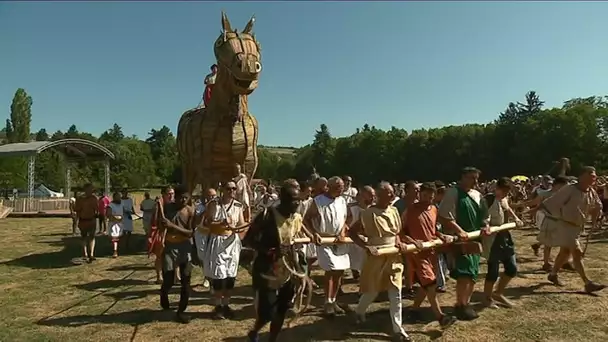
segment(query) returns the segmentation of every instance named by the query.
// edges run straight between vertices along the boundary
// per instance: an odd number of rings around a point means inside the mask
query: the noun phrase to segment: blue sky
[[[32,131],[44,127],[50,132],[76,124],[79,129],[99,134],[115,122],[121,125],[126,133],[145,137],[150,129],[168,125],[174,132],[181,113],[197,104],[203,91],[202,81],[213,59],[212,46],[220,31],[220,11],[226,10],[233,27],[243,28],[252,13],[256,15],[255,33],[262,45],[263,70],[259,87],[250,98],[250,110],[260,121],[260,144],[295,146],[307,145],[320,124],[326,123],[335,137],[349,135],[366,123],[381,128],[400,127],[408,130],[493,120],[509,101],[521,100],[527,90],[536,90],[549,106],[557,106],[571,97],[608,94],[608,46],[606,42],[608,2],[552,2],[453,3],[431,2],[220,2],[107,2],[76,3],[72,2],[0,2],[0,101],[3,118],[9,115],[11,98],[18,87],[24,87],[34,99]]]

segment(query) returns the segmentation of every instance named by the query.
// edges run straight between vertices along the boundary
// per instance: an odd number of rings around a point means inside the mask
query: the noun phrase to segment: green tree
[[[156,166],[155,173],[158,178],[162,180],[172,180],[175,169],[179,163],[176,152],[176,140],[172,132],[167,126],[163,126],[160,130],[153,129],[148,133],[149,137],[144,141],[148,144],[154,162]]]
[[[49,140],[49,136],[46,130],[47,129],[41,128],[35,135],[35,140],[38,141],[45,141]]]
[[[10,135],[9,142],[30,142],[30,128],[32,117],[31,111],[32,99],[23,88],[18,88],[14,96],[10,109],[11,109],[10,116],[10,126],[7,120],[7,133],[8,131],[8,127],[12,127],[12,131]]]

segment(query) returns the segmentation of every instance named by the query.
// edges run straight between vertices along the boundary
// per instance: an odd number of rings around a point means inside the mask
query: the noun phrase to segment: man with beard
[[[341,178],[336,176],[329,179],[328,182],[329,189],[326,193],[316,196],[311,205],[304,218],[305,225],[314,235],[319,266],[325,271],[324,285],[326,298],[325,309],[325,314],[331,318],[337,313],[343,313],[343,310],[336,304],[336,299],[341,283],[343,275],[345,270],[350,268],[350,259],[348,254],[349,246],[342,243],[347,232],[348,228],[346,224],[347,214],[347,206],[346,201],[342,195],[344,187],[344,183]],[[328,246],[320,245],[321,237],[331,237],[336,239],[336,244]]]
[[[472,167],[465,167],[461,173],[461,179],[457,186],[448,190],[439,208],[439,220],[446,232],[454,232],[463,242],[468,239],[467,233],[481,230],[485,235],[489,230],[489,224],[487,214],[487,209],[482,202],[482,195],[476,188],[481,171]],[[449,275],[456,280],[456,298],[455,311],[456,317],[462,320],[472,320],[478,318],[478,315],[469,304],[479,272],[480,256],[479,251],[467,250],[464,244],[461,249],[455,252],[454,265]]]
[[[270,321],[270,331],[269,342],[277,341],[292,299],[295,294],[295,283],[292,275],[284,269],[281,259],[290,257],[288,252],[295,247],[291,246],[293,239],[302,229],[302,217],[297,211],[300,204],[300,196],[298,188],[286,183],[280,190],[280,206],[268,208],[256,217],[244,240],[245,244],[256,251],[256,255],[252,269],[252,282],[256,295],[256,321],[253,328],[248,334],[249,341],[255,342],[259,341],[259,331]]]
[[[422,248],[422,243],[432,241],[439,238],[447,242],[451,242],[452,238],[436,230],[437,220],[437,207],[433,205],[433,201],[436,191],[434,183],[423,183],[420,189],[420,196],[419,201],[410,205],[404,215],[402,233],[400,237],[401,242],[398,246],[404,255],[407,251],[406,243],[413,244],[420,249]],[[419,319],[419,310],[421,305],[425,298],[428,298],[432,310],[442,328],[444,328],[454,323],[455,319],[451,316],[444,315],[437,298],[437,278],[434,267],[437,263],[437,252],[434,248],[410,254],[410,261],[416,280],[420,285],[412,306],[412,315],[417,322]]]
[[[357,323],[363,323],[365,319],[365,312],[380,292],[387,291],[390,305],[389,309],[393,332],[393,341],[413,341],[402,327],[402,305],[401,296],[403,271],[404,267],[400,254],[380,255],[376,254],[377,248],[400,246],[399,235],[401,228],[401,220],[397,209],[391,203],[394,196],[393,187],[387,182],[382,182],[377,189],[377,204],[361,212],[360,218],[350,230],[350,236],[355,244],[364,249],[368,255],[363,264],[360,279],[360,290],[362,294],[356,309]],[[359,234],[365,235],[368,239],[367,243],[363,242]]]
[[[583,168],[578,178],[578,183],[565,186],[555,194],[541,203],[541,209],[546,212],[545,220],[557,222],[548,233],[552,238],[555,246],[559,246],[560,250],[555,260],[552,271],[548,276],[549,281],[558,286],[563,286],[558,277],[558,272],[571,254],[574,267],[584,283],[584,292],[591,293],[604,289],[605,285],[596,283],[588,279],[582,261],[583,253],[578,238],[583,229],[588,216],[591,216],[593,230],[596,229],[602,206],[598,195],[593,188],[597,178],[595,167],[588,166]]]

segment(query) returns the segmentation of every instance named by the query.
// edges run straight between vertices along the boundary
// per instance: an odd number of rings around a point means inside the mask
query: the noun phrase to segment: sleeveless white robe
[[[203,266],[205,277],[212,279],[223,279],[236,277],[239,265],[239,260],[242,247],[241,241],[239,235],[235,233],[227,236],[217,235],[210,233],[207,238],[204,248]],[[234,199],[232,202],[226,205],[217,202],[217,209],[212,219],[214,221],[221,221],[228,218],[231,223],[230,225],[233,229],[239,222],[239,218],[243,211],[243,205]]]
[[[313,199],[318,208],[319,216],[313,222],[316,231],[322,236],[326,236],[337,237],[341,232],[345,224],[347,213],[347,206],[345,198],[340,196],[333,199],[323,195],[319,195]],[[348,244],[337,244],[329,246],[316,246],[317,254],[319,265],[324,271],[345,270],[350,268],[350,260],[348,252],[350,248]]]
[[[120,238],[124,234],[124,229],[123,225],[124,219],[120,222],[108,223],[111,224],[110,231],[110,238],[116,239]],[[124,216],[124,207],[122,203],[119,204],[112,202],[108,205],[112,212],[112,215],[117,216]]]
[[[361,271],[366,254],[363,248],[353,243],[349,245],[349,254],[351,266],[351,270]],[[352,219],[348,224],[351,228],[355,223],[359,221],[361,211],[364,209],[357,205],[353,205],[355,206],[349,207]]]

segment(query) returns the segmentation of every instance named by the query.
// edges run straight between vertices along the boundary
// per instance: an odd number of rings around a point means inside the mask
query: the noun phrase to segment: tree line
[[[393,127],[389,130],[383,130],[367,124],[347,137],[334,138],[325,124],[320,125],[311,144],[287,152],[277,153],[274,148],[259,148],[259,166],[255,176],[273,183],[287,178],[308,179],[313,169],[323,175],[350,175],[360,184],[374,183],[380,180],[400,182],[410,179],[421,180],[455,180],[461,167],[472,165],[482,169],[484,178],[518,175],[543,174],[550,170],[554,161],[562,157],[569,157],[574,171],[582,165],[594,165],[600,170],[608,170],[608,96],[597,96],[571,99],[558,108],[545,108],[544,103],[534,91],[529,91],[521,102],[510,102],[493,122],[485,124],[470,124],[408,131],[402,128]],[[136,188],[153,187],[181,182],[181,171],[177,154],[175,136],[167,126],[150,130],[145,138],[125,135],[120,125],[116,124],[98,136],[80,130],[73,124],[64,131],[48,132],[43,128],[34,133],[30,132],[33,99],[21,87],[15,93],[5,127],[0,133],[3,143],[38,141],[52,141],[67,138],[79,138],[98,142],[114,153],[116,158],[111,164],[111,182],[113,186]],[[65,169],[67,162],[61,153],[51,150],[36,156],[36,181],[56,190],[65,187]],[[27,159],[20,157],[0,158],[0,188],[27,187]],[[82,159],[72,161],[71,179],[73,184],[91,183],[102,188],[104,176],[101,162]]]

